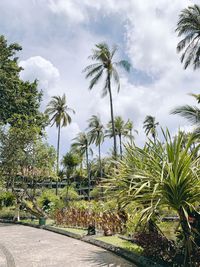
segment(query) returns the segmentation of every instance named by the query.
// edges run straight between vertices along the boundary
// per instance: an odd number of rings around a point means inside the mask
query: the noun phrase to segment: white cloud
[[[43,100],[44,98],[43,107],[46,105],[49,100],[50,96],[54,95],[58,90],[59,92],[60,75],[59,70],[48,60],[47,60],[40,56],[35,56],[19,62],[19,65],[22,66],[24,70],[21,73],[21,78],[25,80],[33,81],[37,78],[39,87],[43,92]]]
[[[145,137],[142,125],[145,115],[154,115],[163,127],[168,126],[172,132],[181,127],[186,127],[187,122],[177,116],[169,115],[170,110],[177,105],[189,103],[194,103],[191,97],[187,96],[187,92],[199,92],[199,72],[191,69],[184,71],[176,51],[176,46],[178,39],[175,30],[178,17],[181,10],[195,2],[186,0],[156,0],[152,1],[146,0],[109,0],[105,1],[99,0],[94,1],[86,0],[37,0],[33,1],[17,0],[10,1],[2,0],[0,4],[2,15],[0,21],[3,31],[10,39],[15,38],[23,44],[22,56],[24,60],[19,63],[25,68],[21,75],[25,79],[39,79],[39,85],[44,91],[44,100],[43,107],[49,100],[49,96],[66,93],[69,106],[75,109],[76,113],[73,117],[73,123],[68,127],[62,129],[63,151],[64,153],[77,132],[86,128],[89,117],[93,114],[99,113],[105,124],[110,118],[109,97],[100,98],[101,85],[90,92],[87,89],[89,81],[85,80],[82,70],[88,63],[87,58],[95,44],[101,41],[108,41],[115,42],[112,26],[125,25],[123,34],[119,31],[119,36],[125,36],[120,41],[119,46],[125,51],[120,51],[123,56],[128,54],[133,67],[140,72],[133,71],[130,75],[131,79],[121,74],[121,90],[119,94],[114,93],[114,110],[116,115],[122,115],[125,119],[129,118],[133,120],[136,128],[140,133],[136,139],[139,144],[143,142]],[[57,136],[56,127],[48,129],[49,139],[55,146]],[[12,15],[17,13],[12,24]],[[149,83],[148,75],[153,77]],[[27,16],[31,11],[34,16]],[[107,20],[110,25],[104,25]],[[200,4],[199,0],[195,3]]]

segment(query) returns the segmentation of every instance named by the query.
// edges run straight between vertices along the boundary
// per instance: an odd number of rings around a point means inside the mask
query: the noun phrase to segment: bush
[[[3,207],[0,211],[0,218],[3,219],[12,220],[16,214],[16,212],[15,207]],[[30,213],[24,211],[20,211],[20,218],[23,219],[29,219],[33,217]]]
[[[46,190],[44,190],[41,195],[38,199],[39,206],[46,212],[49,213],[54,212],[55,209],[61,207],[62,205],[62,203],[60,199],[52,190],[48,189]]]
[[[164,236],[157,232],[139,232],[141,233],[136,233],[134,236],[133,242],[140,246],[144,249],[143,252],[144,256],[146,256],[157,262],[163,263],[164,262],[168,264],[168,266],[172,266],[174,259],[176,255],[176,249],[175,244],[171,241],[170,241]]]
[[[61,193],[61,197],[65,203],[66,202],[69,200],[75,200],[79,199],[79,195],[78,193],[73,186],[68,186],[70,187],[66,187],[62,189]]]
[[[5,207],[13,206],[15,203],[15,197],[13,193],[8,191],[9,192],[4,192],[0,194],[0,208]]]

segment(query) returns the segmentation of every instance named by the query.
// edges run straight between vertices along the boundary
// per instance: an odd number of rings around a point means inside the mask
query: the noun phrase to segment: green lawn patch
[[[139,254],[141,254],[143,250],[140,246],[137,245],[132,243],[132,242],[125,240],[122,239],[117,236],[104,236],[102,237],[98,237],[94,239],[96,239],[112,245],[119,247],[132,252]]]
[[[63,230],[67,232],[69,232],[81,235],[86,235],[87,234],[87,230],[83,229],[75,228],[66,227],[52,226],[55,228]]]

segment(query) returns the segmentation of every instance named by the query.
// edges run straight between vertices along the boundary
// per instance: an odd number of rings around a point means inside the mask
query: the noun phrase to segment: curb
[[[163,267],[163,265],[158,264],[147,258],[143,256],[141,256],[133,252],[128,251],[124,249],[107,243],[100,240],[95,239],[89,236],[82,236],[82,235],[70,232],[50,226],[46,225],[47,226],[41,226],[33,224],[20,222],[16,222],[9,220],[0,219],[0,222],[3,223],[17,224],[36,228],[45,230],[59,234],[76,239],[80,240],[87,243],[100,247],[109,251],[135,264],[139,267]]]

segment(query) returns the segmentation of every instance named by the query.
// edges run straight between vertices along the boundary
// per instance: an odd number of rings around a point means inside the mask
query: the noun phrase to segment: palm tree
[[[58,129],[57,148],[57,176],[59,173],[59,158],[60,140],[60,135],[61,127],[65,127],[69,124],[71,123],[71,118],[68,112],[76,113],[75,112],[73,109],[69,108],[66,102],[66,97],[64,93],[63,96],[53,96],[51,100],[48,104],[46,109],[45,111],[46,115],[47,113],[50,117],[51,128],[55,123]],[[58,193],[58,180],[56,183],[56,196]]]
[[[184,62],[184,68],[186,69],[189,65],[193,65],[194,70],[200,67],[200,59],[199,61],[200,53],[200,47],[199,43],[200,39],[200,7],[197,5],[193,5],[181,11],[177,25],[176,31],[178,32],[178,36],[184,36],[184,38],[178,43],[177,47],[177,51],[179,52],[183,51],[182,55],[181,56],[181,62]]]
[[[99,165],[100,177],[101,179],[103,175],[102,171],[101,156],[101,144],[103,143],[104,139],[104,127],[99,117],[95,115],[94,115],[90,118],[89,123],[89,128],[88,126],[89,131],[88,136],[89,134],[90,143],[95,143],[96,146],[98,146],[99,160]]]
[[[84,156],[85,154],[86,160],[86,164],[88,179],[88,200],[90,200],[90,174],[89,157],[89,152],[93,152],[92,151],[89,147],[90,142],[89,141],[89,137],[86,133],[82,132],[78,134],[76,138],[72,139],[75,141],[72,144],[72,151],[79,152],[77,153],[81,155],[79,156]]]
[[[120,156],[122,159],[122,136],[126,136],[127,134],[126,124],[125,123],[121,116],[116,116],[114,119],[115,131],[115,135],[119,137]],[[107,127],[108,127],[107,131],[106,131],[109,137],[113,137],[112,124],[112,122],[109,122]]]
[[[186,119],[193,125],[196,126],[196,129],[193,131],[198,134],[200,133],[200,110],[197,106],[185,105],[184,106],[180,106],[175,108],[171,111],[171,115],[172,114],[176,115],[177,114]],[[200,102],[200,95],[198,94],[188,94],[194,97],[197,101],[198,105]]]
[[[113,79],[116,84],[118,88],[118,93],[120,89],[120,79],[116,67],[122,67],[124,70],[129,71],[130,69],[130,64],[128,61],[124,60],[117,62],[114,61],[114,56],[117,50],[117,46],[113,46],[110,50],[109,46],[105,43],[100,43],[96,45],[92,55],[89,58],[96,62],[95,64],[92,64],[86,67],[83,71],[86,72],[86,78],[91,78],[89,88],[89,90],[92,90],[95,85],[97,85],[103,76],[105,77],[105,82],[103,88],[102,97],[106,96],[108,92],[109,95],[110,103],[111,120],[113,136],[114,146],[114,155],[116,158],[117,154],[117,149],[115,131],[113,106],[111,80]]]
[[[143,124],[144,124],[143,127],[145,130],[146,135],[149,136],[147,135],[151,134],[154,140],[154,144],[156,141],[156,137],[157,133],[156,128],[159,124],[159,123],[155,121],[155,117],[149,115],[147,116],[146,116],[144,121]]]
[[[138,133],[139,132],[135,129],[134,128],[133,122],[129,119],[128,120],[125,125],[125,129],[127,132],[126,137],[128,137],[130,139],[131,143],[134,139],[133,130],[137,135]]]

